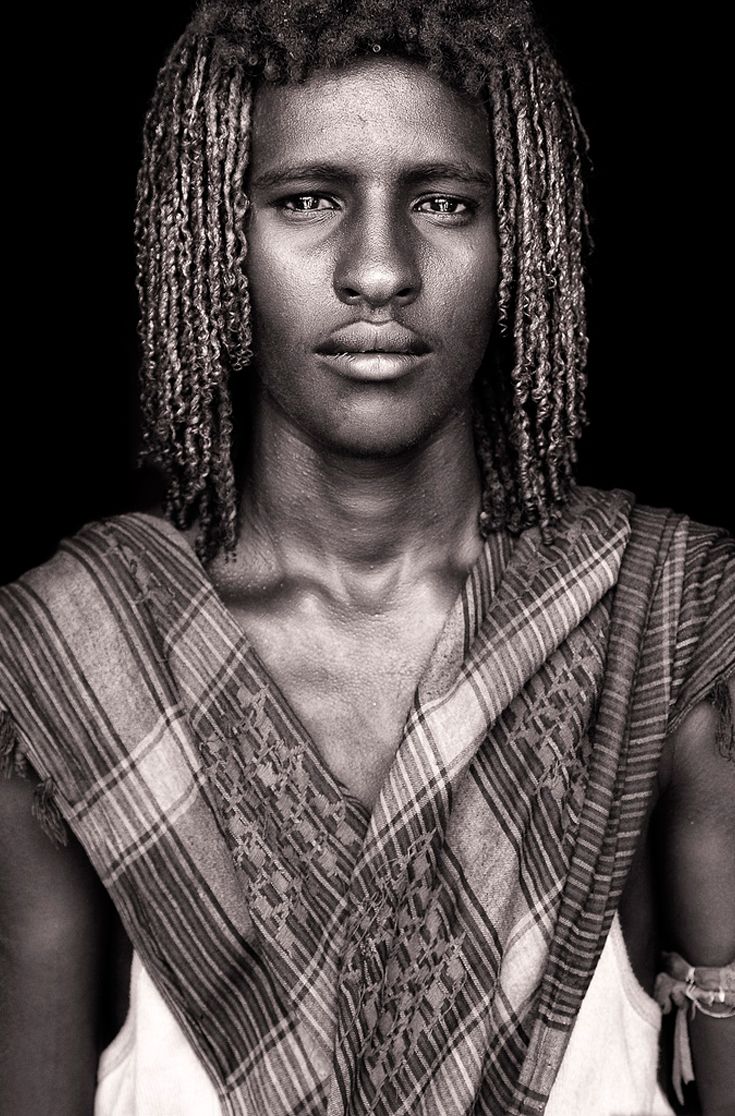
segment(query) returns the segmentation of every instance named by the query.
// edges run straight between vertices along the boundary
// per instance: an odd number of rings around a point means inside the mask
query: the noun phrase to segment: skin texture
[[[354,64],[338,74],[316,74],[302,86],[261,88],[254,111],[248,258],[259,384],[254,437],[242,507],[242,527],[236,562],[215,561],[209,572],[335,773],[354,795],[371,805],[393,757],[418,679],[449,609],[481,546],[477,522],[481,489],[472,431],[471,387],[491,336],[498,269],[488,120],[483,106],[451,91],[420,66],[403,60],[383,59]],[[315,351],[335,332],[358,323],[367,333],[399,323],[430,350],[399,378],[359,378]]]
[[[314,77],[301,87],[262,88],[256,100],[250,192],[249,258],[259,386],[236,561],[215,560],[208,572],[340,781],[370,806],[395,752],[411,698],[442,623],[481,547],[477,524],[480,484],[472,434],[470,388],[491,334],[498,264],[492,196],[486,182],[493,165],[484,112],[412,64],[383,58]],[[2,1040],[8,1067],[0,1107],[20,1116],[45,1111],[71,1116],[89,1113],[103,1020],[93,990],[130,946],[115,946],[101,890],[78,845],[54,850],[30,815],[30,786],[16,779],[0,784],[0,847],[14,852],[0,857],[3,962],[7,967],[0,1018],[14,1020]],[[735,953],[732,807],[735,766],[718,755],[712,710],[702,707],[693,712],[664,749],[659,801],[620,909],[626,940],[638,978],[651,990],[657,945],[677,949],[694,964],[722,964]],[[427,358],[398,380],[364,382],[325,362],[314,350],[335,330],[356,322],[377,324],[396,321],[428,341]],[[727,1069],[733,1027],[697,1017],[691,1026],[696,1066],[707,1116],[731,1113],[732,1071]],[[481,175],[474,185],[454,176],[424,173],[427,161],[470,164]],[[471,219],[455,217],[439,199],[457,197],[476,204]],[[311,168],[302,180],[268,181],[287,162]],[[27,1039],[22,1049],[8,1045],[8,1033]],[[339,174],[323,172],[326,162],[340,167]]]
[[[487,115],[480,105],[456,94],[414,62],[387,59],[354,63],[343,72],[314,74],[302,87],[263,86],[256,98],[253,129],[248,271],[254,308],[254,334],[257,371],[268,395],[306,439],[347,455],[394,455],[434,436],[452,412],[463,406],[489,340],[497,285],[498,255],[492,192],[492,156]],[[334,330],[357,322],[382,323],[395,321],[412,330],[432,347],[418,370],[396,381],[358,384],[335,373],[313,350]],[[427,168],[447,163],[446,173],[430,173]],[[461,172],[476,174],[476,182],[459,177]]]

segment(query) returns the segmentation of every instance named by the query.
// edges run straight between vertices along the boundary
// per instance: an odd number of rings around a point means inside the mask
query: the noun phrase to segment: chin
[[[336,443],[326,447],[344,456],[364,461],[372,460],[381,461],[400,458],[409,455],[419,449],[422,441],[413,441],[390,439],[365,438],[361,440],[355,439],[349,442]]]
[[[435,418],[422,421],[412,421],[405,408],[393,409],[390,416],[356,416],[327,434],[323,431],[318,440],[326,448],[344,455],[357,458],[382,460],[399,457],[419,450],[437,437],[446,423],[446,417],[442,420]]]

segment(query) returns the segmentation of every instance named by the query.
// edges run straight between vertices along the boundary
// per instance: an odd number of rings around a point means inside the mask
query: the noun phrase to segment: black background
[[[137,342],[132,227],[135,182],[143,117],[158,66],[192,10],[189,3],[127,1],[124,5],[100,5],[93,18],[80,11],[41,17],[30,7],[10,41],[18,76],[6,121],[9,199],[5,211],[6,361],[2,432],[2,531],[0,582],[10,579],[50,555],[59,539],[93,518],[145,504],[152,494],[149,483],[135,471]],[[690,15],[686,24],[638,3],[544,2],[538,7],[572,81],[593,151],[591,202],[596,247],[590,286],[589,428],[582,442],[579,478],[583,483],[632,489],[645,503],[672,507],[702,521],[735,529],[735,507],[731,487],[731,419],[721,352],[730,315],[715,278],[722,245],[721,157],[708,129],[712,96],[704,33]]]

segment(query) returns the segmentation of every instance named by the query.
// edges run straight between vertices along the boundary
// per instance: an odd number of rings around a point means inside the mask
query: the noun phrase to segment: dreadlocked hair
[[[253,94],[259,82],[301,82],[314,70],[343,66],[356,57],[381,50],[420,61],[455,89],[486,102],[494,144],[500,273],[495,337],[476,381],[475,440],[484,483],[479,527],[484,535],[503,526],[515,533],[535,523],[547,539],[572,486],[576,446],[583,424],[587,345],[583,277],[588,231],[581,184],[586,141],[567,82],[524,0],[252,0],[211,0],[202,4],[162,68],[146,121],[136,214],[138,288],[141,306],[143,455],[157,462],[168,478],[166,513],[181,528],[198,521],[197,551],[204,562],[236,544],[237,495],[232,460],[233,420],[228,379],[249,364],[253,354],[246,263],[247,174]]]

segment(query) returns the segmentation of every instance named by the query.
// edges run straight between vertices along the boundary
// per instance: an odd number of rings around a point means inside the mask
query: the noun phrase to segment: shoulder
[[[62,540],[51,558],[0,589],[0,634],[20,627],[28,638],[37,627],[44,629],[48,622],[58,621],[65,630],[73,630],[76,623],[89,628],[96,607],[127,591],[135,595],[136,575],[150,557],[164,567],[171,556],[189,561],[196,560],[187,537],[162,516],[151,512],[132,512],[89,522],[74,534]]]
[[[625,560],[629,563],[642,563],[659,570],[667,566],[686,566],[688,575],[695,576],[705,567],[735,561],[735,539],[723,528],[700,523],[686,515],[666,507],[656,507],[639,502],[632,492],[621,489],[604,490],[589,486],[576,486],[571,492],[560,521],[562,527],[592,529],[609,537],[613,533],[624,536]]]
[[[61,539],[52,556],[41,564],[31,568],[14,581],[0,588],[0,593],[14,593],[16,589],[28,586],[37,591],[45,588],[52,592],[56,586],[67,591],[86,566],[95,563],[104,563],[106,556],[124,546],[144,554],[149,543],[170,544],[186,550],[192,550],[195,529],[180,530],[170,522],[158,507],[149,510],[123,513],[88,522],[75,532]]]
[[[565,514],[574,522],[595,526],[597,520],[605,524],[608,536],[613,530],[623,534],[619,582],[631,590],[631,598],[638,597],[640,609],[661,605],[665,608],[667,622],[674,626],[681,621],[684,627],[724,623],[735,614],[735,539],[723,528],[700,523],[683,514],[665,508],[653,507],[637,502],[632,493],[621,490],[605,491],[588,487],[579,487],[573,490]],[[692,643],[688,630],[685,638]]]
[[[145,649],[145,666],[154,669],[156,650],[147,636],[150,606],[160,597],[162,613],[172,598],[161,587],[183,544],[178,541],[175,529],[150,516],[134,513],[90,523],[61,543],[53,557],[0,591],[0,759],[14,747],[28,756],[45,779],[50,776],[50,756],[76,757],[81,741],[101,731],[102,711],[132,704],[133,679],[141,674],[141,648]],[[148,569],[153,555],[162,574],[157,580]],[[120,679],[128,678],[128,686],[121,691]]]
[[[715,684],[707,698],[699,701],[685,714],[667,738],[660,770],[662,792],[669,794],[686,817],[700,819],[721,814],[723,819],[732,829],[735,837],[735,812],[732,808],[735,797],[735,677],[735,673]]]
[[[630,493],[604,492],[593,489],[579,489],[574,498],[609,510],[618,501],[618,521],[627,532],[622,545],[620,566],[611,599],[611,661],[625,661],[638,679],[638,696],[644,720],[653,708],[662,716],[661,734],[670,738],[664,754],[684,756],[693,748],[700,748],[713,722],[713,710],[705,701],[723,679],[735,674],[735,540],[722,528],[705,525],[665,508],[653,508],[637,503]]]
[[[650,506],[633,500],[631,507],[631,540],[643,542],[657,542],[661,551],[682,556],[690,566],[705,565],[713,560],[732,558],[735,554],[735,538],[723,527],[701,523],[684,514],[665,507]]]
[[[625,489],[601,489],[593,486],[577,485],[571,490],[567,506],[568,514],[572,516],[594,509],[626,515],[630,518],[632,536],[648,536],[668,539],[677,533],[684,536],[695,549],[717,541],[724,541],[726,545],[735,545],[732,535],[723,527],[701,523],[684,513],[678,512],[668,507],[648,505],[639,501],[634,493]]]
[[[14,581],[0,589],[0,605],[8,607],[30,598],[51,600],[68,595],[75,596],[84,581],[85,569],[95,564],[104,563],[106,555],[114,541],[115,524],[124,524],[129,515],[88,522],[72,535],[62,538],[51,557],[42,563],[29,569]]]
[[[735,678],[734,674],[714,685],[707,699],[695,703],[666,739],[659,769],[660,799],[670,885],[674,895],[685,889],[688,894],[687,903],[720,904],[722,895],[728,895],[727,916],[711,932],[717,936],[726,931],[729,941],[735,932],[735,862],[731,854],[735,841],[735,718]],[[735,939],[729,948],[735,949]]]
[[[52,558],[28,571],[11,584],[0,589],[0,704],[6,692],[12,693],[13,686],[4,683],[6,674],[22,689],[33,688],[63,656],[65,646],[81,632],[100,631],[105,598],[111,596],[105,583],[112,583],[111,560],[115,542],[106,520],[86,524],[76,535],[62,540]]]

